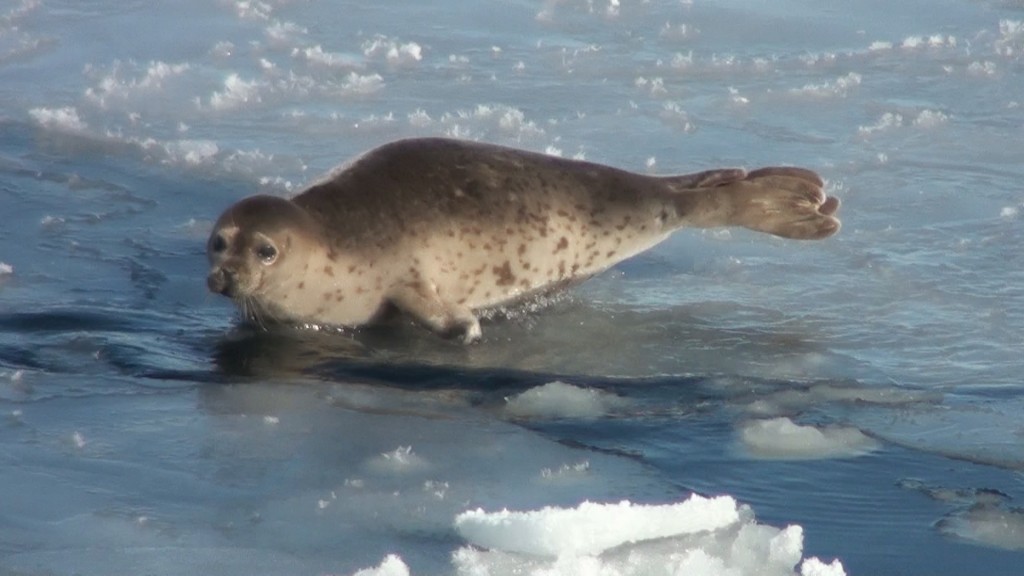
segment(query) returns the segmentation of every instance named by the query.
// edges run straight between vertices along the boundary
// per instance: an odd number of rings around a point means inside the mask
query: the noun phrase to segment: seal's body
[[[481,337],[477,312],[576,283],[658,243],[679,227],[741,226],[789,238],[819,239],[838,231],[838,199],[825,197],[819,176],[800,168],[725,169],[680,176],[658,177],[637,174],[602,165],[474,142],[430,138],[398,141],[373,150],[340,171],[290,200],[269,196],[251,196],[230,207],[216,223],[207,247],[210,261],[209,289],[235,299],[250,320],[354,327],[373,321],[388,307],[397,308],[437,333],[458,335],[468,342]]]

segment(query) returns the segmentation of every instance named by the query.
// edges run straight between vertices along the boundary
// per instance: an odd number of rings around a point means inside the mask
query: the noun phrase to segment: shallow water
[[[507,2],[338,6],[301,2],[22,2],[0,8],[0,572],[18,574],[181,573],[351,573],[398,553],[414,574],[450,573],[452,551],[466,544],[451,522],[463,510],[575,505],[584,500],[668,503],[696,493],[733,495],[769,526],[802,525],[805,556],[840,559],[849,574],[1016,574],[1024,556],[1024,476],[1024,335],[1024,151],[1024,12],[1019,2],[856,2],[833,6],[807,2]],[[260,334],[238,325],[231,303],[205,292],[205,239],[213,220],[230,202],[257,191],[289,195],[360,151],[395,138],[442,134],[490,141],[663,174],[728,165],[800,164],[820,171],[843,202],[841,234],[818,244],[786,241],[737,230],[685,231],[536,311],[484,323],[484,342],[467,348],[401,324],[350,334],[284,330]],[[839,454],[792,453],[808,445],[762,431],[771,456],[742,441],[746,425],[783,417],[809,431],[858,431],[875,443],[866,452],[829,436]],[[510,399],[531,389],[565,411],[511,410]],[[558,380],[574,385],[563,398],[540,386]]]

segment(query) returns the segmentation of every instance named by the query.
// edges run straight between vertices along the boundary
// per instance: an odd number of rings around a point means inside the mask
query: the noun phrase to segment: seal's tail
[[[828,196],[823,192],[823,180],[813,171],[794,167],[767,167],[748,172],[742,169],[721,169],[680,176],[668,177],[664,179],[674,193],[676,206],[682,225],[702,227],[739,226],[792,239],[821,239],[835,234],[842,226],[835,215],[840,205],[838,198]]]

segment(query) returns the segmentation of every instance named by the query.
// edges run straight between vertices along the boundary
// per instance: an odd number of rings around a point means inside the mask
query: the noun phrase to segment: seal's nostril
[[[207,279],[207,283],[208,289],[212,292],[228,296],[230,296],[234,283],[233,275],[221,268],[217,268],[210,272]]]

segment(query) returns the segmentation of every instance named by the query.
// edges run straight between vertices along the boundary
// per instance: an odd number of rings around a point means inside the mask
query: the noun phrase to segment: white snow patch
[[[583,388],[559,381],[555,381],[528,390],[506,399],[505,413],[511,416],[525,418],[597,418],[630,403],[621,397],[611,393],[591,388]]]
[[[807,84],[800,88],[795,88],[790,90],[791,93],[798,95],[820,97],[827,97],[836,96],[843,97],[847,95],[850,90],[860,85],[862,81],[862,76],[856,72],[851,72],[846,75],[838,78],[834,81],[817,84]]]
[[[858,127],[858,133],[862,136],[868,136],[880,132],[892,129],[903,125],[903,115],[896,113],[887,112],[881,116],[875,124],[869,125],[862,125]]]
[[[139,93],[153,93],[163,90],[168,79],[182,75],[190,70],[190,65],[186,63],[171,64],[160,61],[151,61],[140,77],[132,78],[127,76],[126,69],[137,65],[133,62],[126,62],[116,61],[110,72],[100,78],[95,87],[86,88],[85,96],[102,107],[107,107],[112,99],[121,100],[129,99]]]
[[[967,70],[970,75],[993,76],[997,71],[997,66],[995,62],[985,60],[987,61],[975,61],[968,65]]]
[[[473,545],[461,548],[453,554],[453,563],[459,575],[487,575],[544,574],[550,576],[680,574],[691,576],[729,575],[791,576],[799,562],[801,576],[846,576],[838,559],[827,565],[815,557],[802,560],[803,529],[795,525],[782,529],[756,524],[749,508],[737,505],[731,497],[704,498],[695,495],[680,504],[641,506],[623,502],[616,504],[597,504],[585,502],[573,509],[549,508],[528,512],[501,512],[488,514],[479,510],[466,512],[456,517],[456,530]]]
[[[266,29],[266,33],[272,42],[279,44],[286,44],[293,41],[294,37],[303,36],[308,34],[308,29],[292,22],[283,21],[273,21]]]
[[[341,87],[341,91],[346,94],[353,94],[364,95],[376,92],[384,87],[383,77],[377,73],[362,75],[355,72],[350,72],[345,78]]]
[[[268,20],[272,11],[272,7],[268,4],[264,2],[248,0],[237,0],[234,4],[237,15],[241,18],[247,19]]]
[[[945,113],[938,111],[926,110],[922,110],[918,115],[913,122],[914,126],[925,128],[932,128],[946,123],[949,118]]]
[[[424,128],[433,123],[433,120],[427,112],[421,109],[417,109],[411,113],[409,113],[407,117],[410,124],[412,126],[420,128]]]
[[[379,566],[372,568],[363,569],[356,572],[351,576],[409,576],[410,572],[408,566],[403,562],[401,558],[393,554],[385,557]]]
[[[350,55],[336,52],[327,52],[322,49],[321,45],[318,44],[314,46],[302,49],[295,48],[292,53],[296,57],[300,56],[305,58],[308,62],[319,65],[330,67],[351,69],[354,68],[361,68],[362,64],[358,59]]]
[[[367,467],[374,472],[383,473],[404,473],[421,470],[426,468],[430,465],[425,459],[414,453],[411,446],[400,446],[393,451],[380,454],[378,457],[372,459],[367,463]]]
[[[260,102],[259,90],[260,82],[255,80],[249,81],[243,80],[237,73],[232,73],[224,80],[224,89],[213,93],[208,101],[212,108],[220,111],[233,109],[250,102]]]
[[[0,262],[0,276],[12,275],[14,271],[14,267],[4,262]]]
[[[480,139],[488,136],[490,131],[496,131],[507,137],[517,140],[528,138],[539,138],[545,136],[545,131],[537,125],[534,121],[526,119],[524,112],[517,108],[500,104],[491,105],[481,104],[470,110],[459,110],[453,113],[445,113],[440,120],[442,124],[446,126],[445,132],[452,137],[470,139]],[[483,134],[479,134],[466,123],[474,127],[483,129]]]
[[[522,512],[512,511],[486,512],[482,509],[466,511],[456,517],[455,528],[460,535],[476,546],[505,551],[552,558],[567,555],[595,555],[624,544],[721,529],[738,522],[740,518],[739,509],[734,499],[728,496],[709,498],[694,495],[680,503],[668,505],[638,505],[625,500],[615,504],[584,502],[575,508],[546,507],[539,510]]]
[[[940,34],[935,34],[928,36],[910,36],[904,39],[901,46],[905,49],[932,48],[948,47],[952,48],[957,46],[957,39],[953,36],[948,36]]]
[[[81,120],[75,107],[70,107],[52,108],[38,107],[29,110],[29,115],[41,126],[45,128],[60,131],[78,133],[88,130],[85,122]]]
[[[846,576],[845,571],[841,563],[838,559],[834,559],[830,564],[826,564],[816,557],[811,557],[803,561],[800,568],[800,572],[801,576]]]
[[[587,475],[590,470],[590,462],[585,460],[574,464],[562,464],[558,469],[545,468],[541,470],[541,477],[547,481],[552,481],[571,480]]]
[[[166,162],[181,163],[194,166],[208,163],[213,160],[219,151],[218,145],[214,142],[207,140],[176,140],[160,144],[153,140],[152,145],[158,147],[162,146],[167,154]]]
[[[363,43],[362,48],[364,54],[367,58],[384,59],[389,63],[399,65],[418,63],[423,58],[421,46],[414,42],[404,43],[379,35]]]
[[[1024,52],[1024,20],[1014,20],[1004,19],[999,21],[999,30],[1000,38],[996,41],[994,46],[996,53],[1004,57],[1020,57]]]
[[[757,420],[741,425],[739,432],[741,442],[745,449],[753,456],[766,459],[814,459],[858,456],[878,448],[878,442],[865,435],[858,428],[834,426],[821,427],[798,425],[788,418],[780,417],[767,420]]]

